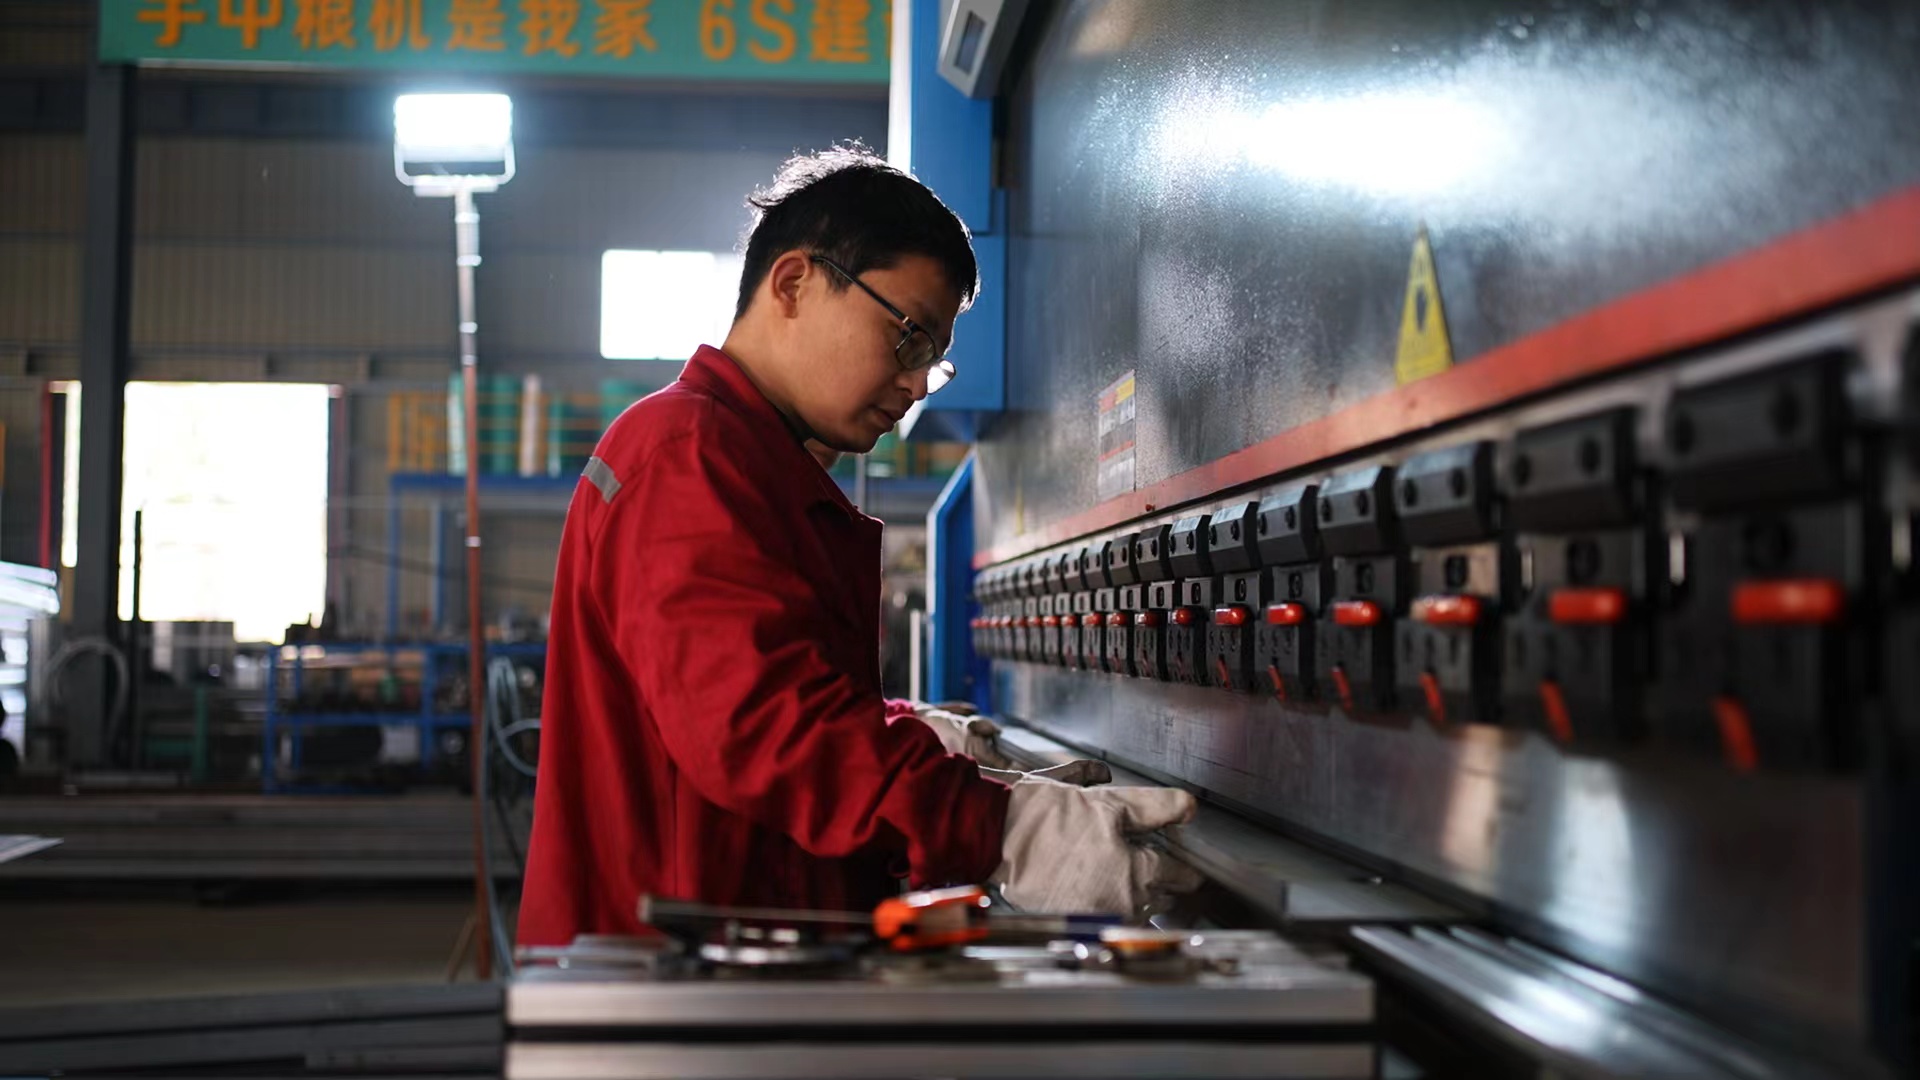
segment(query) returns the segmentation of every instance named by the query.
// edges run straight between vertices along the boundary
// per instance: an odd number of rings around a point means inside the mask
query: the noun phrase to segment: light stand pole
[[[487,779],[484,775],[486,661],[481,599],[477,345],[475,271],[479,263],[479,219],[474,194],[493,191],[513,177],[510,99],[494,94],[402,95],[395,103],[395,163],[397,176],[419,195],[454,199],[458,347],[462,387],[469,667],[470,729],[468,748],[471,770],[475,889],[474,936],[476,973],[482,980],[491,979],[495,928],[492,918],[490,862],[485,824]]]

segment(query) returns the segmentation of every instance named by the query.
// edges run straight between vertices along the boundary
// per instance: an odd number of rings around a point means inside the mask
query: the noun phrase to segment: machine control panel
[[[1169,538],[1172,554],[1169,561],[1176,578],[1165,633],[1166,664],[1172,681],[1202,686],[1211,685],[1214,681],[1207,660],[1207,635],[1210,616],[1216,599],[1217,585],[1212,575],[1209,531],[1211,515],[1201,514],[1182,518],[1173,525]]]
[[[1126,533],[1112,540],[1109,552],[1110,577],[1115,587],[1113,606],[1104,619],[1104,644],[1107,672],[1118,675],[1137,676],[1134,648],[1134,616],[1142,611],[1138,570],[1134,562],[1134,552],[1139,541],[1139,533]]]
[[[1667,578],[1662,549],[1643,515],[1647,489],[1636,442],[1637,410],[1622,408],[1517,433],[1505,476],[1506,503],[1525,590],[1507,609],[1504,632],[1503,705],[1507,723],[1542,731],[1557,742],[1574,747],[1597,747],[1637,741],[1644,733],[1639,689],[1652,673],[1645,624],[1654,584]]]
[[[1717,758],[1733,770],[1831,770],[1855,767],[1873,746],[1891,746],[1920,759],[1920,724],[1882,700],[1920,701],[1920,671],[1899,648],[1920,638],[1920,571],[1896,562],[1898,522],[1916,523],[1881,450],[1920,446],[1920,434],[1894,445],[1848,394],[1863,363],[1852,351],[1829,351],[1682,379],[1669,391],[1581,412],[1563,409],[1453,443],[1431,438],[1413,449],[1143,523],[1128,531],[1082,538],[980,571],[970,640],[988,657],[1270,697],[1289,710],[1331,705],[1353,720],[1417,716],[1443,728],[1490,722],[1535,732],[1572,753],[1605,753],[1644,741]],[[1920,343],[1904,360],[1920,380]],[[1920,418],[1920,390],[1906,411]]]
[[[1309,483],[1292,486],[1261,501],[1256,508],[1256,552],[1264,568],[1260,573],[1261,606],[1254,633],[1255,677],[1261,688],[1281,702],[1299,704],[1316,700],[1318,684],[1315,647],[1326,598],[1330,595],[1332,572],[1319,540],[1319,484]]]
[[[1257,622],[1265,602],[1257,545],[1258,503],[1243,500],[1213,513],[1205,532],[1212,572],[1218,576],[1218,596],[1213,600],[1206,633],[1204,665],[1214,686],[1238,692],[1254,692],[1260,688],[1254,679],[1253,653]]]
[[[1396,626],[1397,684],[1403,703],[1421,710],[1435,725],[1491,721],[1497,713],[1501,607],[1509,594],[1506,550],[1500,542],[1499,504],[1494,493],[1492,443],[1484,440],[1426,452],[1403,462],[1393,487],[1396,514],[1411,554],[1414,591],[1407,617]]]
[[[1844,357],[1818,356],[1799,364],[1680,390],[1669,405],[1665,433],[1669,493],[1682,554],[1672,606],[1661,617],[1653,723],[1662,739],[1718,754],[1733,768],[1833,769],[1857,761],[1863,736],[1857,690],[1867,684],[1861,628],[1878,602],[1882,549],[1868,539],[1882,530],[1867,455],[1849,452],[1857,437],[1848,416],[1843,380],[1848,367]]]
[[[1315,673],[1329,699],[1350,715],[1363,716],[1391,711],[1395,705],[1394,624],[1404,614],[1409,589],[1407,556],[1400,544],[1393,499],[1394,466],[1377,465],[1333,476],[1320,489],[1317,500],[1318,532],[1325,552],[1331,556],[1332,589],[1320,627]]]
[[[1166,662],[1166,628],[1174,603],[1174,586],[1171,550],[1172,525],[1166,524],[1149,528],[1136,534],[1133,544],[1135,571],[1141,583],[1135,587],[1132,640],[1134,673],[1139,677],[1168,681],[1172,677]]]

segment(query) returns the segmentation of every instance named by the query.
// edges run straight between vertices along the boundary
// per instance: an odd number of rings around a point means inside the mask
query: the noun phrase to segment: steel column
[[[97,65],[89,73],[86,139],[87,166],[82,295],[81,364],[82,399],[78,499],[78,543],[73,620],[74,638],[101,637],[119,643],[120,627],[117,613],[125,389],[128,374],[133,197],[135,71],[128,65]],[[66,752],[70,765],[100,764],[107,758],[111,704],[115,690],[101,660],[88,658],[82,671],[69,676],[75,708],[69,723]]]

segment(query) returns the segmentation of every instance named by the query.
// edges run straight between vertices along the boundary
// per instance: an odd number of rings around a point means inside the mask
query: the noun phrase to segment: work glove
[[[1002,770],[980,767],[980,775],[1012,785],[1028,778],[1040,778],[1080,787],[1100,785],[1111,782],[1112,776],[1109,766],[1105,762],[1089,759],[1073,759],[1058,765],[1032,771]]]
[[[964,716],[935,706],[916,703],[914,707],[917,718],[931,729],[948,752],[968,756],[981,766],[998,770],[1013,770],[1016,764],[1000,750],[996,740],[1002,729],[989,718],[977,716]]]
[[[1013,785],[1006,815],[1001,865],[989,879],[1010,904],[1027,911],[1078,914],[1112,914],[1133,918],[1159,894],[1189,891],[1201,884],[1199,875],[1177,860],[1140,842],[1141,834],[1191,820],[1197,806],[1193,797],[1182,790],[1150,787],[1082,788],[1031,776]]]

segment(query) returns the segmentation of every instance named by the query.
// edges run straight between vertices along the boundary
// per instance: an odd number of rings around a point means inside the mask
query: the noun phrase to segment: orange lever
[[[1759,758],[1748,713],[1738,700],[1729,696],[1719,696],[1714,699],[1712,707],[1721,737],[1723,753],[1727,764],[1737,772],[1751,772],[1758,766]]]
[[[973,943],[985,939],[989,932],[986,913],[991,902],[984,890],[977,886],[963,886],[952,888],[912,893],[884,900],[873,911],[873,928],[876,936],[887,942],[892,950],[903,952]]]
[[[1539,684],[1539,693],[1548,728],[1555,739],[1562,743],[1570,743],[1574,737],[1574,730],[1562,691],[1554,680],[1548,679]]]
[[[1732,594],[1732,614],[1736,622],[1747,624],[1802,624],[1829,623],[1837,620],[1844,610],[1845,593],[1838,582],[1828,579],[1790,579],[1784,580],[1740,582]]]
[[[1265,620],[1269,625],[1282,626],[1299,626],[1306,621],[1307,613],[1304,606],[1296,603],[1280,603],[1269,606],[1265,613]]]
[[[1417,621],[1431,625],[1470,626],[1478,622],[1481,612],[1481,602],[1477,597],[1461,595],[1436,595],[1417,598],[1412,605],[1409,613]]]
[[[1344,601],[1333,604],[1333,617],[1336,624],[1345,627],[1364,627],[1377,625],[1381,619],[1381,610],[1378,604],[1370,601]]]
[[[1625,618],[1627,603],[1624,591],[1618,588],[1597,587],[1593,588],[1563,588],[1555,590],[1549,597],[1548,606],[1550,620],[1562,624],[1593,625],[1618,623]]]
[[[1216,625],[1231,627],[1244,627],[1248,621],[1249,613],[1246,607],[1238,605],[1229,605],[1214,609],[1212,622]]]
[[[1419,676],[1419,682],[1430,717],[1437,726],[1445,727],[1447,723],[1446,703],[1443,691],[1434,672],[1424,671]]]
[[[1354,702],[1350,681],[1343,665],[1335,665],[1332,669],[1331,673],[1337,694],[1344,710],[1350,714],[1357,713]]]

